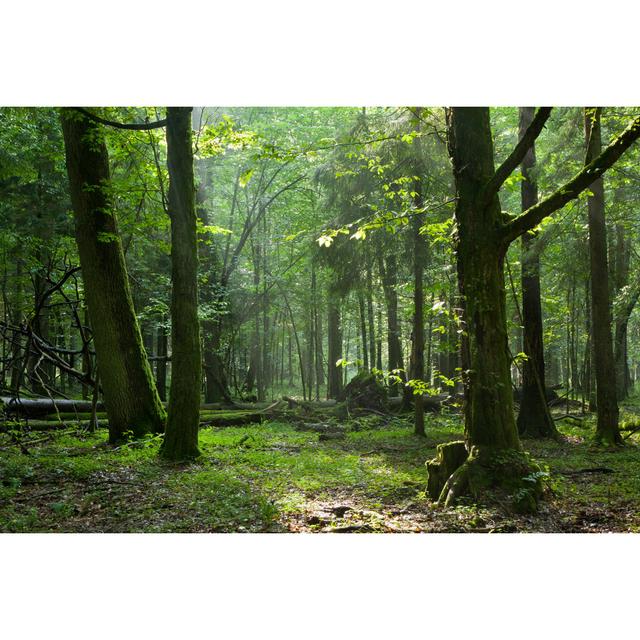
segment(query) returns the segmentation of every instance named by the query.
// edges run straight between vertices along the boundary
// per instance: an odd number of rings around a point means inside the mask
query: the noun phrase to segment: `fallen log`
[[[288,408],[291,409],[298,407],[311,410],[315,409],[332,407],[336,406],[337,402],[335,399],[322,400],[316,401],[306,401],[300,400],[287,396],[283,396],[282,400],[288,403]]]
[[[39,417],[44,416],[58,412],[71,413],[91,413],[93,407],[91,401],[87,401],[67,399],[32,398],[0,397],[3,404],[3,410],[8,415],[19,415],[25,417]],[[104,411],[104,405],[100,401],[97,406],[98,411]]]
[[[56,415],[56,412],[63,414],[91,414],[93,407],[91,401],[77,400],[61,398],[34,398],[0,397],[0,401],[4,404],[4,410],[7,415],[18,415],[29,418]],[[201,404],[200,411],[219,410],[244,410],[263,411],[270,410],[281,402],[271,403],[266,402],[256,403],[236,402],[232,404],[224,403],[217,403]],[[97,412],[105,412],[105,407],[103,402],[97,402]]]
[[[282,405],[282,401],[277,401],[258,411],[243,411],[233,410],[221,411],[217,414],[215,411],[207,412],[212,415],[204,415],[200,423],[201,426],[215,426],[219,427],[234,426],[238,426],[246,424],[261,423],[280,409]]]
[[[210,416],[200,422],[200,427],[206,427],[210,426],[217,427],[240,426],[248,424],[262,423],[265,418],[265,414],[261,412],[235,411],[229,411],[225,412],[220,412],[220,415]]]
[[[206,403],[201,405],[199,410],[232,410],[236,409],[247,410],[259,410],[268,408],[272,403],[266,402],[248,402],[234,401],[231,403],[226,402]]]

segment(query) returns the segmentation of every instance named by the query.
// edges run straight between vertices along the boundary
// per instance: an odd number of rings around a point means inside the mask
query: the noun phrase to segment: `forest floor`
[[[189,465],[168,464],[157,457],[158,437],[113,448],[107,445],[105,429],[92,434],[74,429],[22,435],[22,449],[8,433],[0,434],[0,531],[7,532],[571,532],[640,531],[640,449],[633,433],[621,449],[592,448],[593,420],[560,422],[563,442],[524,440],[524,448],[551,471],[547,495],[536,515],[515,515],[506,508],[463,505],[446,509],[437,508],[425,494],[426,476],[425,461],[433,457],[437,444],[462,437],[462,427],[458,415],[427,415],[427,439],[414,436],[409,418],[373,416],[348,422],[344,439],[320,441],[318,433],[297,431],[291,423],[272,421],[239,427],[203,428],[200,434],[202,458]],[[628,425],[640,418],[628,412],[622,414]]]

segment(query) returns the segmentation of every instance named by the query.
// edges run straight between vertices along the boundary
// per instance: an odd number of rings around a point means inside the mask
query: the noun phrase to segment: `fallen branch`
[[[565,419],[572,419],[581,422],[585,420],[585,417],[582,417],[567,413],[560,416],[554,417],[554,421],[559,421]]]
[[[614,473],[615,471],[614,469],[607,467],[593,467],[577,470],[573,470],[557,471],[558,474],[568,476],[585,474],[596,473],[601,473],[605,474]]]

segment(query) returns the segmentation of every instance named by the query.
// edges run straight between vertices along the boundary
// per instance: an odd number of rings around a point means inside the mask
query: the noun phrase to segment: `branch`
[[[540,107],[536,113],[531,123],[522,137],[511,153],[496,171],[491,179],[484,188],[481,197],[481,201],[485,207],[497,193],[505,181],[523,160],[526,154],[540,134],[551,113],[552,107]]]
[[[81,107],[72,107],[72,109],[81,113],[94,122],[115,128],[121,129],[142,131],[155,129],[165,127],[167,122],[166,118],[164,119],[153,122],[139,123],[122,123],[102,118]]]
[[[604,174],[640,136],[640,116],[637,116],[630,124],[618,137],[614,139],[600,155],[587,165],[569,181],[548,197],[542,200],[521,214],[513,218],[503,228],[503,238],[508,244],[525,232],[534,228],[544,219],[577,197],[594,182]]]
[[[228,282],[230,276],[235,269],[237,265],[240,254],[252,232],[270,205],[283,193],[292,188],[307,176],[303,174],[292,181],[283,187],[278,191],[265,203],[259,207],[258,213],[253,220],[251,220],[250,224],[246,225],[242,235],[232,255],[231,260],[224,274],[224,281]]]

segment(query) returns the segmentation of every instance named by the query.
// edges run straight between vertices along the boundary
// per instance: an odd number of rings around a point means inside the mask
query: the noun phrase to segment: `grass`
[[[116,448],[108,447],[104,429],[92,434],[74,428],[56,432],[23,434],[21,438],[29,453],[23,453],[7,434],[0,434],[0,531],[117,532],[414,531],[640,531],[640,453],[633,436],[626,447],[614,450],[594,449],[590,443],[594,428],[593,420],[560,422],[559,427],[566,439],[562,442],[524,440],[524,447],[551,471],[550,491],[537,516],[518,516],[500,509],[464,504],[450,510],[437,509],[425,495],[426,473],[424,462],[435,454],[436,444],[460,438],[463,429],[458,416],[428,416],[426,438],[415,437],[409,420],[375,417],[349,421],[344,439],[319,442],[317,432],[298,432],[290,423],[274,421],[226,428],[202,428],[200,435],[201,459],[185,466],[166,463],[157,457],[158,436]],[[625,408],[626,424],[638,419],[632,407]]]

